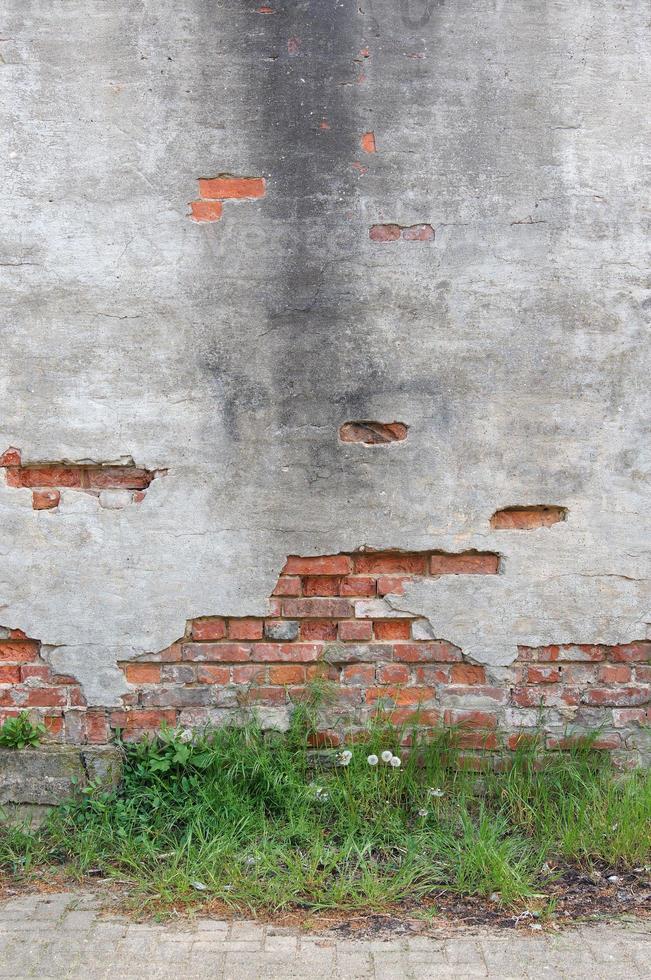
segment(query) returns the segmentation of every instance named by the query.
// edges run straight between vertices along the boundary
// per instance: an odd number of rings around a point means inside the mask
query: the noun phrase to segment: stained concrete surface
[[[6,0],[0,13],[1,317],[0,448],[19,447],[25,461],[112,461],[131,455],[137,465],[166,470],[139,506],[107,511],[86,495],[64,490],[58,510],[33,512],[30,491],[0,486],[0,622],[42,640],[55,667],[80,679],[90,704],[116,704],[127,686],[115,662],[164,647],[182,634],[186,619],[207,614],[260,614],[287,554],[326,554],[358,547],[500,551],[500,577],[456,576],[414,585],[399,602],[430,618],[436,636],[458,643],[472,660],[510,663],[518,643],[621,643],[651,636],[649,263],[648,156],[651,52],[648,8],[637,0],[320,0],[272,4],[272,15],[247,0]],[[267,179],[264,199],[229,203],[220,222],[199,225],[187,217],[199,178],[224,172]],[[490,530],[493,511],[520,503],[567,506],[568,521],[532,532]],[[400,420],[410,427],[403,442],[367,447],[338,441],[341,423],[354,419]],[[433,224],[434,242],[373,243],[368,228],[382,222]],[[363,153],[360,137],[374,131],[377,153]]]

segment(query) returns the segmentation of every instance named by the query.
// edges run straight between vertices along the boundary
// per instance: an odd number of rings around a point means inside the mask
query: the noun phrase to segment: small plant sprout
[[[352,758],[352,752],[348,750],[343,750],[339,755],[337,759],[338,765],[345,767],[349,765]]]
[[[392,756],[389,763],[393,768],[399,768],[401,765],[401,759],[397,756]]]
[[[379,761],[378,756],[374,754],[372,754],[367,757],[367,763],[371,766],[377,766]]]
[[[429,787],[427,792],[429,797],[433,797],[438,798],[445,796],[445,792],[442,788],[437,788]]]
[[[394,757],[392,751],[386,750],[381,753],[381,758],[384,763],[390,763],[393,757]]]

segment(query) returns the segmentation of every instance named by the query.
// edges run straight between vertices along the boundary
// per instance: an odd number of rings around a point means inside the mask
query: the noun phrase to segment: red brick
[[[231,669],[231,675],[233,683],[240,684],[247,684],[254,683],[258,684],[264,682],[266,674],[266,668],[262,666],[249,664],[241,666],[233,666]]]
[[[523,732],[518,732],[507,736],[506,745],[509,750],[514,751],[518,749],[530,746],[532,747],[539,743],[540,739],[539,735]]]
[[[377,591],[379,595],[383,596],[387,594],[392,593],[400,595],[404,594],[404,586],[411,581],[411,577],[407,576],[389,576],[383,575],[378,578],[377,583]]]
[[[382,698],[389,698],[397,705],[414,705],[432,700],[436,697],[436,691],[434,688],[425,686],[416,686],[412,687],[369,687],[366,691],[366,701],[369,703]]]
[[[275,687],[265,686],[254,686],[249,689],[247,696],[252,703],[269,705],[270,704],[284,704],[287,702],[288,692],[287,688],[280,686]]]
[[[20,682],[21,678],[21,673],[19,665],[4,666],[0,665],[0,684],[16,684]]]
[[[392,709],[388,712],[382,712],[382,716],[387,718],[391,724],[398,725],[414,724],[420,727],[434,727],[439,725],[441,717],[440,712],[435,709],[409,706],[405,705]]]
[[[18,486],[28,488],[60,487],[69,488],[78,488],[84,486],[83,479],[84,473],[83,468],[79,467],[54,464],[45,464],[34,466],[23,467],[15,471]]]
[[[281,666],[273,666],[269,668],[269,680],[271,684],[277,684],[281,685],[288,684],[300,684],[305,682],[306,678],[306,667],[299,665],[283,665]]]
[[[343,667],[341,674],[341,683],[351,685],[369,685],[374,683],[375,677],[375,667],[371,664],[351,664]]]
[[[330,620],[307,620],[300,623],[300,635],[302,640],[309,641],[319,640],[326,641],[334,641],[337,637],[337,623]]]
[[[333,748],[342,745],[342,738],[338,733],[331,731],[320,731],[308,734],[308,745],[313,748]]]
[[[465,727],[491,729],[497,728],[497,720],[495,716],[486,712],[480,711],[457,709],[447,709],[444,716],[446,725],[459,725]]]
[[[289,556],[282,574],[293,575],[347,575],[351,569],[350,557],[346,555],[330,555],[309,557]]]
[[[376,595],[376,580],[368,577],[347,577],[341,581],[340,592],[341,596],[360,597],[368,597]]]
[[[197,668],[197,682],[204,684],[225,685],[229,683],[230,677],[230,667],[213,664],[200,664]]]
[[[24,704],[29,707],[62,707],[66,705],[67,699],[65,689],[51,688],[30,688],[26,693],[27,696],[25,701],[21,701],[21,705]]]
[[[647,721],[647,711],[643,708],[624,708],[613,710],[613,722],[616,727],[627,727],[630,725],[644,725]]]
[[[545,666],[541,667],[529,666],[527,670],[527,682],[534,685],[543,684],[552,684],[560,682],[561,678],[560,668],[555,666]]]
[[[156,730],[160,728],[163,723],[172,726],[176,723],[176,711],[173,709],[160,709],[156,710],[140,710],[124,712],[124,725],[114,725],[114,727],[124,727],[126,731],[137,730]]]
[[[58,507],[60,500],[60,492],[55,489],[48,489],[44,490],[34,490],[32,494],[32,508],[35,510],[46,510]]]
[[[518,646],[518,662],[552,662],[558,660],[559,650],[559,646],[550,646],[537,648]]]
[[[550,690],[549,686],[545,685],[544,686],[524,687],[514,687],[511,692],[510,697],[510,701],[514,706],[535,708],[541,705],[559,704],[559,690],[555,686]]]
[[[43,723],[47,730],[50,736],[58,736],[63,732],[64,720],[61,715],[48,715],[43,718]]]
[[[109,739],[109,731],[106,713],[100,709],[96,711],[87,711],[84,720],[86,738],[89,742],[96,743],[106,743]]]
[[[364,152],[371,154],[376,152],[375,134],[371,131],[363,133],[360,140],[361,147]]]
[[[418,663],[437,662],[457,662],[462,660],[462,654],[460,650],[452,645],[443,641],[425,641],[409,643],[394,643],[394,659],[398,661]]]
[[[223,204],[219,201],[210,201],[196,200],[191,202],[190,201],[191,215],[192,220],[199,222],[213,222],[218,220],[222,217],[223,209]]]
[[[424,666],[419,666],[415,668],[415,678],[418,683],[427,685],[438,684],[449,684],[449,674],[450,668],[436,665],[426,665]]]
[[[386,243],[396,241],[400,239],[401,229],[399,225],[395,224],[375,224],[369,230],[369,236],[372,241],[378,243]]]
[[[622,687],[614,689],[589,688],[582,692],[581,702],[585,704],[619,707],[631,707],[643,705],[649,702],[650,695],[649,690],[636,687]]]
[[[615,646],[611,650],[611,659],[616,662],[635,663],[633,662],[651,663],[651,641],[642,641],[640,642]]]
[[[416,553],[369,553],[360,553],[353,556],[354,565],[356,573],[377,575],[403,573],[410,575],[422,575],[427,573],[427,555]]]
[[[339,623],[338,628],[338,636],[341,641],[362,641],[371,640],[373,631],[371,620],[344,620]]]
[[[330,618],[343,619],[354,618],[354,609],[352,604],[348,599],[338,598],[300,598],[292,599],[284,599],[282,607],[284,616],[290,618]]]
[[[227,174],[222,174],[215,178],[198,178],[200,197],[205,200],[254,199],[265,197],[265,178],[247,177],[239,177]]]
[[[0,467],[12,467],[21,465],[21,451],[13,447],[9,447],[0,457]]]
[[[651,666],[636,665],[635,670],[635,676],[637,681],[643,683],[651,683]]]
[[[281,575],[273,592],[273,596],[290,597],[297,597],[301,595],[301,579],[297,577]]]
[[[492,553],[468,553],[448,554],[441,553],[432,555],[430,559],[430,574],[434,575],[451,574],[497,574],[499,566],[499,556]]]
[[[373,626],[375,638],[379,640],[406,640],[410,639],[411,633],[411,621],[406,619],[396,619],[384,621],[374,621]]]
[[[431,224],[418,224],[412,226],[406,227],[402,229],[402,239],[408,241],[416,241],[420,242],[433,241],[435,237],[435,231]]]
[[[616,665],[602,664],[598,670],[598,675],[599,681],[607,684],[616,683],[629,683],[632,678],[632,669],[625,665]]]
[[[302,579],[302,587],[303,595],[307,597],[329,597],[338,596],[341,582],[341,578],[336,576],[309,576]]]
[[[484,667],[467,664],[455,664],[451,669],[451,680],[453,684],[467,685],[484,684],[486,680]]]
[[[0,640],[0,662],[15,663],[28,663],[37,660],[39,655],[39,643],[34,640]]]
[[[263,620],[260,618],[244,618],[240,619],[228,619],[228,631],[229,639],[234,640],[257,640],[262,638],[263,634]]]
[[[90,468],[86,469],[87,486],[94,489],[112,488],[140,490],[145,489],[151,484],[154,475],[145,469],[132,466],[103,466],[105,467]]]
[[[50,666],[43,664],[27,664],[20,666],[20,680],[25,681],[29,679],[36,679],[42,682],[52,683],[52,672]],[[56,680],[56,684],[61,684],[70,683],[74,684],[79,683],[73,678],[67,678],[61,675],[57,675]]]
[[[494,530],[509,529],[528,530],[543,527],[547,527],[566,519],[566,508],[553,505],[536,505],[525,507],[510,507],[498,511],[492,516],[490,524]]]
[[[207,662],[223,662],[232,663],[248,661],[251,655],[251,644],[225,643],[191,643],[182,645],[182,659],[186,661]]]
[[[255,662],[280,662],[299,663],[314,662],[319,659],[323,651],[322,645],[317,643],[292,643],[288,644],[274,643],[257,643],[252,646],[251,659]]]
[[[586,736],[578,735],[561,737],[552,735],[547,735],[545,740],[547,749],[554,750],[558,749],[563,750],[568,750],[583,743],[587,743]],[[615,750],[621,747],[622,737],[617,733],[609,733],[588,741],[591,748],[599,750]]]
[[[160,665],[151,663],[130,663],[125,666],[124,670],[127,681],[132,684],[147,684],[160,683],[161,677],[161,669]]]
[[[487,732],[478,732],[460,731],[457,737],[457,743],[460,748],[469,749],[467,748],[477,749],[485,751],[496,750],[498,747],[498,742],[495,734]]]
[[[409,668],[403,665],[397,664],[386,664],[378,667],[376,671],[377,684],[404,684],[408,683],[410,676]]]
[[[191,635],[194,640],[217,640],[224,639],[226,635],[226,623],[223,617],[209,617],[193,620],[191,626]]]

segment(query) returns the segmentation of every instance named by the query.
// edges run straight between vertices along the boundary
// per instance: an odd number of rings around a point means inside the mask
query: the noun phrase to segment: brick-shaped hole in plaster
[[[491,527],[496,530],[530,530],[542,527],[548,527],[566,520],[568,512],[567,508],[557,505],[514,505],[496,511],[491,518]]]
[[[383,445],[391,443],[404,441],[408,434],[408,426],[404,423],[395,421],[387,423],[368,420],[347,421],[339,428],[339,437],[342,442],[363,444],[368,446]]]

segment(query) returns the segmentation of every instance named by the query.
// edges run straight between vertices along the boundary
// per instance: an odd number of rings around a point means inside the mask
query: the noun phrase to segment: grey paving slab
[[[387,939],[339,938],[335,935],[302,935],[299,931],[248,920],[231,921],[202,918],[186,922],[162,924],[134,923],[116,916],[103,917],[96,897],[87,892],[48,896],[25,896],[0,904],[0,978],[51,980],[130,980],[254,980],[466,980],[540,980],[648,980],[651,975],[651,921],[639,920],[578,926],[562,933],[489,931],[457,932],[447,936],[396,935]]]

